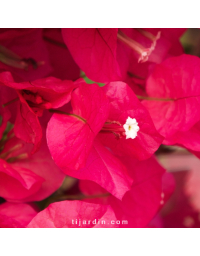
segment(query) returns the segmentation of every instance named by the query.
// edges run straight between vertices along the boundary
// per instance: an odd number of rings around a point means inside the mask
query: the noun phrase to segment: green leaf
[[[87,84],[93,84],[93,83],[97,84],[101,87],[102,87],[106,84],[104,83],[99,83],[91,80],[87,77],[83,71],[81,71],[80,76],[84,79]]]

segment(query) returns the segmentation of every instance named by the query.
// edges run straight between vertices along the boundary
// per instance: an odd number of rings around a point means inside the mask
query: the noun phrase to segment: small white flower
[[[128,117],[125,124],[123,126],[125,130],[126,138],[127,139],[131,138],[132,139],[136,138],[137,134],[137,133],[139,130],[140,129],[137,122],[135,118],[132,118]]]

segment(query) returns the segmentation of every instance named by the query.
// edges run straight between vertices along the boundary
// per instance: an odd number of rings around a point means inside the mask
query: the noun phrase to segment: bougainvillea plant
[[[101,28],[72,29],[0,29],[0,228],[128,228],[163,227],[165,223],[175,223],[169,219],[175,216],[178,220],[180,212],[176,204],[174,207],[176,214],[168,214],[169,199],[181,181],[177,180],[178,175],[172,175],[162,160],[166,153],[176,155],[178,151],[192,156],[199,162],[200,154],[200,57],[185,52],[182,36],[188,33],[188,29],[110,28]],[[196,197],[190,205],[198,212],[200,203],[198,195],[200,184],[198,170],[194,169],[187,180],[184,194]]]

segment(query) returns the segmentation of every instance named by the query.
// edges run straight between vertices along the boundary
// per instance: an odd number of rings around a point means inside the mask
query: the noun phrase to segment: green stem
[[[157,101],[174,101],[174,99],[168,98],[159,98],[146,96],[136,95],[138,99],[148,100]]]
[[[2,105],[3,108],[19,100],[18,96],[17,98],[14,99]]]
[[[63,200],[75,200],[90,199],[97,198],[106,197],[110,195],[109,193],[104,193],[104,194],[88,195],[87,196],[82,194],[78,195],[65,195],[58,198],[60,201],[60,199]]]

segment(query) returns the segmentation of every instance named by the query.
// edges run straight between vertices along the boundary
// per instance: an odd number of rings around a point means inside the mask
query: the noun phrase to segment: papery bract
[[[86,162],[85,167],[78,170],[72,170],[67,168],[61,169],[68,175],[79,179],[90,180],[95,182],[105,189],[117,198],[122,199],[123,195],[129,190],[132,182],[132,179],[128,175],[126,168],[117,158],[96,139],[95,140],[89,156]]]
[[[0,160],[0,196],[10,201],[15,200],[20,200],[36,192],[40,187],[44,179],[27,169],[23,168],[13,167],[5,161],[1,159]]]
[[[38,211],[36,206],[29,204],[19,204],[4,202],[6,203],[1,204],[0,207],[0,228],[25,228],[32,219],[37,215]]]
[[[151,68],[151,63],[161,63],[169,54],[177,55],[182,54],[183,51],[178,40],[180,36],[184,31],[183,29],[178,30],[178,29],[160,29],[135,29],[131,28],[123,29],[104,28],[96,29],[78,29],[62,29],[63,38],[74,59],[79,66],[86,74],[93,81],[105,83],[120,80],[127,82],[129,77],[133,77],[134,82],[139,79],[142,84],[144,84]],[[138,61],[148,61],[148,64],[138,63]],[[174,44],[177,44],[174,50]],[[178,48],[178,54],[176,52]]]
[[[110,102],[111,108],[108,119],[108,123],[116,122],[121,124],[121,127],[125,124],[128,117],[136,119],[138,123],[139,130],[135,139],[126,139],[125,135],[118,139],[113,133],[117,133],[117,129],[109,129],[108,131],[109,125],[105,124],[99,136],[104,144],[112,149],[115,154],[120,155],[127,155],[132,156],[137,158],[141,160],[149,158],[159,147],[163,139],[160,135],[156,130],[154,125],[148,112],[142,105],[128,85],[122,82],[112,82],[103,87],[103,88]],[[120,129],[120,125],[116,125]]]
[[[118,200],[115,196],[102,197],[91,199],[84,199],[89,202],[93,202],[105,204],[111,206],[115,213],[118,220],[127,220],[128,222],[127,227],[145,227],[157,212],[161,205],[162,181],[162,177],[164,173],[164,170],[157,162],[153,157],[147,160],[143,161],[139,161],[127,156],[120,159],[127,168],[131,177],[132,177],[133,181],[131,188],[123,197],[122,200]],[[86,194],[92,195],[99,194],[105,195],[106,190],[102,188],[95,183],[90,181],[80,181],[80,189]],[[124,225],[120,225],[120,227],[124,227]]]
[[[4,202],[6,203],[1,204],[0,207],[0,228],[25,228],[32,219],[37,215],[38,211],[36,208],[29,204],[19,204]]]
[[[49,75],[55,77],[59,78],[63,80],[65,79],[74,80],[78,79],[80,76],[80,69],[74,61],[62,38],[61,29],[55,28],[43,29],[43,38],[45,42],[45,44],[48,50],[49,54],[50,63],[53,70],[52,71]]]
[[[186,148],[193,152],[200,152],[200,122],[197,122],[192,128],[187,131],[179,131],[174,134],[174,135],[167,139],[165,139],[164,143],[167,145],[173,145],[173,144],[185,147]]]
[[[30,222],[27,228],[94,228],[105,227],[103,228],[110,227],[118,227],[119,225],[114,223],[113,225],[111,222],[112,219],[115,223],[116,218],[112,209],[108,206],[98,204],[94,204],[80,201],[64,201],[62,202],[57,202],[50,205],[44,210],[37,214],[35,218]]]
[[[30,143],[34,144],[34,149],[33,147],[32,153],[33,153],[40,149],[42,137],[42,129],[36,114],[33,112],[26,102],[23,97],[20,96],[21,101],[18,110],[15,123],[14,130],[16,136],[21,139],[28,143]]]
[[[121,201],[114,199],[111,205],[114,210],[116,214],[117,219],[127,219],[130,227],[142,227],[146,226],[153,217],[158,210],[160,206],[162,197],[161,198],[162,188],[162,177],[165,170],[158,164],[154,158],[151,158],[145,161],[142,161],[134,164],[134,161],[127,157],[124,157],[123,163],[126,164],[127,168],[132,175],[134,181],[129,192],[126,193]]]
[[[72,55],[75,61],[86,74],[89,78],[96,82],[102,82],[115,81],[120,79],[120,73],[116,58],[117,38],[117,29],[98,29],[92,28],[82,29],[78,28],[74,29],[64,28],[66,29],[62,29],[62,33],[64,40]]]
[[[199,87],[200,75],[199,71],[200,65],[200,60],[197,56],[184,55],[180,55],[182,56],[170,58],[157,66],[147,81],[147,85],[146,89],[148,94],[152,99],[143,101],[143,104],[149,111],[156,127],[161,134],[167,139],[168,139],[177,132],[184,132],[189,130],[200,118],[200,109],[197,107],[200,102],[200,85]]]
[[[50,151],[53,158],[58,166],[62,169],[69,168],[77,170],[85,166],[85,163],[90,151],[95,137],[98,133],[102,127],[108,116],[109,107],[109,103],[102,89],[95,84],[89,85],[83,82],[72,94],[71,102],[73,110],[73,114],[68,115],[62,114],[54,114],[51,119],[48,125],[47,130],[47,140]]]

